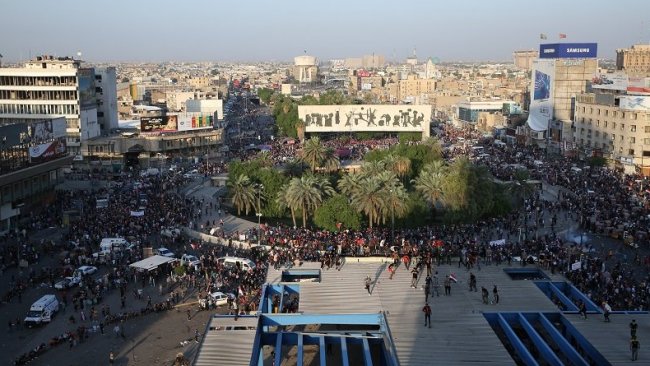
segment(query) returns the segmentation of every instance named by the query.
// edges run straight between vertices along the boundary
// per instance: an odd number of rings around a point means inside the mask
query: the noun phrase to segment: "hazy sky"
[[[322,60],[359,56],[366,54],[383,54],[389,60],[406,58],[416,47],[418,58],[437,57],[442,61],[459,60],[511,60],[513,50],[538,49],[540,32],[548,35],[548,42],[558,41],[558,33],[567,33],[567,42],[598,42],[599,48],[598,57],[614,59],[615,49],[650,40],[650,0],[619,0],[615,1],[589,0],[453,0],[449,1],[383,0],[327,0],[316,2],[308,0],[175,0],[0,0],[0,52],[6,61],[16,61],[40,54],[52,54],[58,56],[73,56],[80,50],[87,61],[145,61],[288,60],[306,51]]]

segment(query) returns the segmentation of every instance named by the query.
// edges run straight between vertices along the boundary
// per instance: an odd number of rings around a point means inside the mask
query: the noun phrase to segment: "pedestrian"
[[[196,343],[199,343],[199,333],[198,329],[195,329],[195,334],[194,338]]]
[[[114,333],[116,338],[119,337],[120,333],[120,328],[119,324],[118,325],[117,323],[113,329]]]
[[[446,277],[444,283],[445,292],[445,296],[451,296],[451,279],[448,277]]]
[[[418,270],[416,266],[413,266],[415,267],[411,270],[412,276],[411,288],[416,288],[418,276]]]
[[[436,270],[435,274],[432,279],[432,296],[440,297],[439,296],[439,289],[440,285],[439,282],[438,273]]]
[[[608,301],[603,301],[602,305],[604,318],[604,322],[610,322],[610,319],[611,307],[607,302]]]
[[[488,299],[489,295],[488,290],[484,287],[482,285],[482,300],[484,304],[488,304]]]
[[[371,283],[372,281],[370,276],[366,276],[364,283],[365,283],[365,289],[367,290],[369,297],[371,294]]]
[[[496,285],[494,285],[493,290],[493,302],[494,304],[498,304],[499,302],[499,295],[498,290]]]
[[[425,293],[425,300],[429,300],[428,299],[430,292],[432,280],[430,276],[427,276],[425,280],[425,289],[424,287]]]
[[[587,318],[587,311],[585,303],[582,301],[580,301],[579,306],[579,313],[583,318],[585,321]]]
[[[113,365],[115,361],[115,357],[113,352],[110,352],[109,355],[109,364],[112,365]]]
[[[191,320],[191,310],[189,309],[188,308],[186,312],[187,314],[187,319],[188,321]]]
[[[469,291],[475,290],[473,291],[476,292],[477,292],[477,286],[476,288],[477,283],[476,276],[471,272],[470,272]]]
[[[104,329],[105,325],[104,325],[103,321],[99,323],[100,331],[101,334],[104,335]]]
[[[431,315],[432,311],[430,306],[429,306],[428,302],[426,302],[422,310],[424,313],[425,319],[425,323],[424,325],[426,328],[427,324],[430,329],[431,327]]]
[[[630,322],[629,326],[630,330],[630,334],[631,338],[636,338],[637,328],[638,330],[638,324],[637,324],[635,319],[634,319]]]
[[[630,349],[632,353],[632,361],[634,361],[638,360],[638,352],[640,347],[640,343],[636,337],[635,336],[631,338],[630,345]]]

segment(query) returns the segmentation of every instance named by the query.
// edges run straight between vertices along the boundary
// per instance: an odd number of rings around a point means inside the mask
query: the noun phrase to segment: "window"
[[[650,126],[645,126],[645,133],[650,133]]]
[[[625,112],[621,112],[621,118],[624,119],[625,117]]]
[[[607,128],[608,126],[608,122],[606,121],[604,121],[604,127]]]
[[[635,151],[634,149],[629,149],[628,151],[628,155],[634,155]]]
[[[630,143],[635,143],[635,137],[630,137],[629,140]]]
[[[650,145],[650,138],[644,138],[643,141],[644,145]]]
[[[596,122],[596,126],[599,127],[600,125],[600,120],[597,120]]]
[[[622,123],[620,126],[621,131],[624,131],[625,127],[625,124]]]
[[[630,128],[630,132],[636,132],[636,125],[631,125]]]
[[[612,128],[615,129],[616,129],[617,125],[616,122],[612,122]]]

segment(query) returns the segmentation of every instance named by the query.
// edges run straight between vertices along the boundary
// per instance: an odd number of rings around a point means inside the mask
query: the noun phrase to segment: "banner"
[[[553,96],[555,73],[555,60],[543,60],[539,59],[533,61],[532,79],[529,114],[527,123],[533,131],[546,131],[549,125],[549,121],[553,118]]]
[[[158,132],[168,132],[177,131],[178,121],[176,115],[166,115],[168,116],[154,117],[141,117],[140,122],[140,127],[141,133]]]
[[[178,122],[178,131],[185,131],[201,129],[210,129],[214,128],[214,116],[210,114],[204,113],[180,113],[176,115]]]
[[[498,240],[494,240],[489,242],[489,245],[492,246],[502,246],[506,244],[506,240],[504,239],[500,239]]]
[[[578,58],[597,58],[597,43],[555,43],[553,44],[540,44],[539,55],[539,59]]]
[[[625,91],[628,87],[628,76],[624,73],[619,72],[615,73],[597,73],[593,75],[592,82],[592,88],[596,89]]]
[[[140,210],[138,211],[130,211],[130,216],[133,217],[141,217],[145,215],[144,210]]]
[[[628,82],[627,91],[631,93],[639,93],[650,94],[650,78],[646,77],[629,77]]]
[[[573,271],[581,269],[581,262],[580,261],[573,263],[571,266],[571,271]]]
[[[305,124],[305,132],[349,132],[353,131],[364,132],[376,131],[386,132],[390,131],[401,132],[422,132],[428,137],[431,117],[431,105],[305,105],[298,107],[298,116]]]
[[[646,111],[650,111],[650,96],[620,96],[620,109],[625,110]]]
[[[46,143],[37,145],[29,148],[30,163],[37,164],[52,160],[66,155],[67,151],[66,138],[59,138],[59,139]]]
[[[66,119],[63,117],[59,117],[59,118],[37,122],[32,123],[29,127],[29,134],[32,140],[32,141],[39,142],[47,141],[66,136]]]

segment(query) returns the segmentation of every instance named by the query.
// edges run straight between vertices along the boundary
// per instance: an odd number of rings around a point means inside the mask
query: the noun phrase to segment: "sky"
[[[450,1],[386,0],[247,0],[241,1],[199,0],[0,0],[0,50],[5,62],[14,62],[38,55],[73,56],[82,51],[82,59],[92,62],[143,61],[287,61],[306,52],[322,61],[371,54],[384,55],[387,60],[402,60],[416,51],[418,59],[435,58],[441,61],[510,61],[514,50],[538,49],[541,32],[548,36],[547,42],[557,42],[559,33],[567,34],[566,42],[597,42],[599,58],[615,59],[615,49],[642,43],[650,43],[650,0],[618,0],[614,2],[599,0],[454,0]]]

